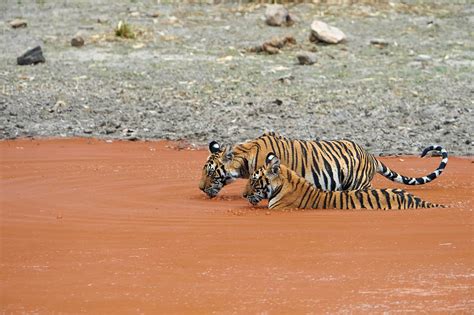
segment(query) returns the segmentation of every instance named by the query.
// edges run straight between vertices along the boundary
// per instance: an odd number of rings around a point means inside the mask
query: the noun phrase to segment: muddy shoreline
[[[451,158],[443,175],[428,185],[409,187],[397,185],[379,176],[375,178],[374,187],[401,187],[426,200],[446,204],[448,208],[396,211],[347,211],[325,210],[297,211],[269,211],[263,206],[252,208],[241,196],[244,180],[225,187],[219,196],[210,200],[197,188],[201,168],[207,156],[204,150],[174,149],[180,144],[160,141],[141,142],[119,141],[107,142],[95,139],[55,139],[0,141],[1,256],[0,261],[0,313],[86,313],[145,314],[258,313],[334,313],[427,312],[470,313],[474,310],[473,291],[473,262],[472,228],[474,162],[472,158]],[[440,158],[381,157],[392,169],[409,176],[425,174],[437,166]]]

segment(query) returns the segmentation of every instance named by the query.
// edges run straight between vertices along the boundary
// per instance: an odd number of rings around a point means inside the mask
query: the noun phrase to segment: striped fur
[[[371,181],[377,172],[393,181],[409,185],[425,184],[437,178],[443,172],[448,160],[448,154],[441,146],[430,146],[423,151],[422,158],[430,151],[440,151],[442,155],[442,160],[438,168],[433,172],[425,176],[417,178],[412,178],[400,175],[390,169],[357,144],[349,140],[326,141],[311,141],[290,139],[274,133],[266,133],[258,138],[235,146],[221,148],[217,142],[212,141],[209,148],[212,153],[204,166],[199,188],[212,197],[216,195],[222,187],[236,178],[248,178],[257,169],[265,164],[265,158],[270,151],[281,157],[282,164],[286,165],[319,189],[326,191],[355,190],[363,190],[371,187]]]
[[[400,189],[370,189],[346,191],[325,192],[316,188],[310,183],[288,168],[280,164],[280,160],[276,156],[269,154],[268,158],[269,160],[267,165],[259,169],[251,175],[244,192],[244,197],[248,199],[252,204],[256,204],[263,199],[269,199],[269,209],[301,208],[306,209],[310,208],[317,209],[381,209],[385,210],[392,209],[408,209],[423,208],[444,207],[443,206],[427,202]]]

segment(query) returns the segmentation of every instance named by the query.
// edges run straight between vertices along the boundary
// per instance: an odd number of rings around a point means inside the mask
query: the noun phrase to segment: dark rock
[[[82,47],[84,44],[84,39],[80,36],[76,36],[71,39],[71,45],[75,47]]]
[[[33,64],[44,63],[45,59],[42,52],[41,46],[34,47],[36,48],[31,49],[26,52],[21,56],[17,58],[17,64],[20,65],[29,65]]]

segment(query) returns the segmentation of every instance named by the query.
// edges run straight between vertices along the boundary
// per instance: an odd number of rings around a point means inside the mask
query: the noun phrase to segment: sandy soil
[[[447,204],[449,208],[406,211],[305,211],[269,212],[264,208],[251,208],[240,195],[244,180],[226,188],[217,199],[209,200],[197,188],[200,169],[207,155],[205,151],[178,150],[170,148],[176,144],[164,142],[107,142],[96,140],[20,140],[0,142],[1,161],[0,168],[1,216],[0,313],[168,313],[287,313],[352,311],[358,313],[392,311],[413,312],[474,312],[473,287],[473,180],[474,168],[473,159],[451,157],[444,175],[430,185],[408,189],[427,200]],[[422,175],[435,168],[439,158],[396,157],[382,159],[386,164],[407,175]],[[393,183],[377,177],[376,187],[395,187]]]

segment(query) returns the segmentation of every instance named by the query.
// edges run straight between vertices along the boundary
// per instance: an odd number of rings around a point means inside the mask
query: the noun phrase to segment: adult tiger
[[[285,209],[289,208],[316,209],[357,209],[361,208],[370,209],[381,209],[385,210],[392,209],[429,208],[444,206],[427,202],[400,189],[370,189],[350,191],[336,191],[326,192],[319,189],[314,186],[306,180],[285,166],[280,164],[280,160],[272,153],[268,153],[266,166],[262,167],[252,174],[247,184],[243,195],[254,205],[263,199],[269,199],[268,209]]]
[[[265,158],[269,152],[274,152],[281,157],[281,162],[288,167],[317,187],[325,191],[352,190],[359,190],[371,187],[370,183],[377,172],[393,181],[409,185],[425,184],[437,178],[442,172],[448,162],[448,153],[439,146],[431,146],[425,149],[421,156],[425,156],[429,151],[436,150],[441,152],[442,160],[438,168],[433,172],[423,177],[413,178],[400,175],[390,169],[354,142],[346,140],[324,141],[310,141],[290,139],[272,132],[264,134],[256,139],[232,147],[228,146],[222,148],[216,141],[212,141],[209,145],[210,154],[203,168],[199,188],[212,198],[216,196],[222,187],[228,184],[237,178],[248,178],[257,169],[265,164]]]

